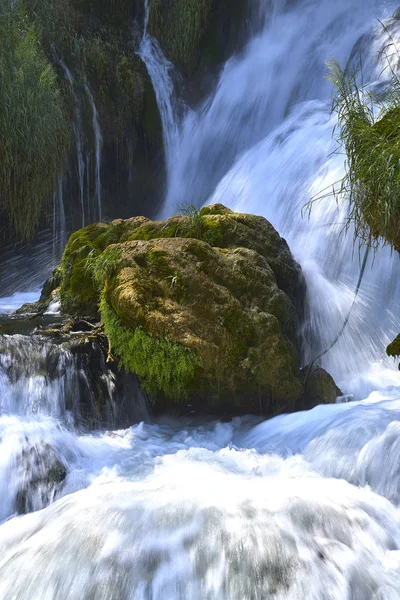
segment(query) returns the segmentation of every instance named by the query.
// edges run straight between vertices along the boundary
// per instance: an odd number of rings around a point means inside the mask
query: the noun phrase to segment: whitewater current
[[[400,281],[398,259],[385,248],[369,263],[361,294],[343,339],[323,361],[346,393],[357,399],[265,421],[256,417],[241,417],[228,422],[167,417],[154,419],[143,409],[143,421],[126,429],[87,432],[75,419],[76,363],[67,350],[57,350],[52,377],[48,376],[48,345],[32,338],[0,336],[0,600],[400,600],[400,378],[395,363],[384,358],[384,346],[399,330],[398,286]],[[351,304],[359,270],[358,251],[353,252],[352,237],[337,236],[347,211],[332,199],[314,205],[310,220],[301,218],[301,209],[308,200],[343,175],[343,157],[330,155],[335,118],[330,111],[332,89],[325,79],[325,60],[334,55],[342,64],[350,55],[355,62],[362,53],[366,79],[372,87],[386,83],[381,51],[387,40],[376,19],[388,19],[395,7],[391,2],[330,0],[255,0],[256,33],[241,52],[227,62],[212,93],[200,107],[185,110],[174,106],[173,69],[145,27],[140,53],[151,75],[162,114],[169,184],[162,216],[171,215],[181,201],[225,203],[233,208],[267,216],[289,243],[306,274],[308,289],[308,320],[304,331],[306,362],[335,337]],[[39,294],[11,294],[0,302],[0,313],[8,313]],[[390,35],[397,36],[397,22],[388,20]]]

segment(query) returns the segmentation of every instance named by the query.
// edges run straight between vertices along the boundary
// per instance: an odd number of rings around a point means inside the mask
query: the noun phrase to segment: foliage
[[[203,220],[201,212],[195,205],[187,203],[182,205],[178,208],[178,212],[183,215],[187,217],[187,220],[184,227],[185,231],[184,237],[188,237],[196,239],[201,239],[203,231]]]
[[[96,281],[90,268],[95,266],[103,248],[101,244],[101,234],[108,227],[102,224],[95,224],[78,231],[71,235],[62,258],[62,270],[63,274],[60,292],[63,309],[66,313],[85,315],[96,314],[99,294]]]
[[[150,8],[150,31],[160,42],[173,62],[189,72],[192,70],[200,51],[200,42],[207,28],[214,4],[214,0],[172,0],[167,11],[163,0],[152,0]]]
[[[101,290],[107,280],[111,279],[115,275],[118,263],[122,253],[120,249],[111,247],[102,252],[98,247],[94,247],[89,253],[85,261],[85,267],[88,273],[88,276],[91,276],[99,290]]]
[[[332,60],[329,64],[329,78],[335,86],[336,91],[332,107],[338,116],[338,127],[336,131],[339,150],[344,150],[347,158],[345,175],[335,193],[338,198],[348,198],[350,207],[349,220],[355,226],[355,236],[367,243],[378,244],[380,236],[395,248],[400,249],[400,82],[397,75],[393,72],[385,94],[379,97],[357,83],[358,72],[350,73],[348,69],[343,71],[336,61]]]
[[[29,238],[37,225],[44,207],[49,200],[57,179],[60,175],[63,161],[68,143],[69,131],[62,101],[55,74],[40,45],[37,30],[29,21],[22,9],[11,11],[4,9],[0,17],[0,187],[0,205],[7,214],[12,227],[19,237]]]
[[[186,400],[191,390],[196,371],[200,366],[200,361],[196,353],[179,344],[175,344],[165,339],[155,338],[145,332],[142,328],[130,329],[123,324],[117,314],[107,301],[105,293],[103,293],[100,304],[101,319],[106,333],[113,349],[120,358],[122,364],[127,371],[134,373],[138,376],[143,387],[154,401],[162,394],[168,399],[177,402]]]

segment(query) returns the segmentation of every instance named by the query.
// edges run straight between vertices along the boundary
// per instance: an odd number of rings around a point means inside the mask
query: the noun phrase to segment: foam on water
[[[242,448],[237,445],[243,437],[266,445],[269,436],[263,423],[248,431],[252,422],[238,419],[231,424],[191,425],[187,422],[135,426],[129,430],[73,440],[68,433],[57,432],[59,443],[65,444],[63,457],[70,465],[69,480],[63,493],[70,493],[45,510],[7,523],[0,527],[0,592],[4,598],[23,600],[52,598],[169,599],[233,599],[274,597],[279,599],[364,598],[399,598],[398,579],[400,572],[400,512],[390,501],[366,488],[359,488],[328,473],[328,467],[314,463],[316,451],[327,453],[321,444],[328,444],[329,420],[343,430],[343,424],[369,429],[372,415],[366,417],[368,410],[374,410],[371,451],[363,450],[363,462],[373,471],[377,461],[376,452],[387,451],[379,441],[382,436],[389,436],[398,425],[400,405],[369,403],[325,408],[325,433],[315,431],[302,453],[287,456]],[[321,418],[311,414],[279,418],[293,419],[292,427],[284,428],[280,442]],[[347,460],[356,460],[361,449],[346,447]],[[399,482],[399,474],[392,473],[392,487]],[[392,453],[393,464],[398,464],[398,456]]]

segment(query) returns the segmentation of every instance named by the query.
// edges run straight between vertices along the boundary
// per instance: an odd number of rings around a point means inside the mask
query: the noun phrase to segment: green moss
[[[86,262],[86,269],[93,279],[98,289],[101,290],[106,282],[115,276],[120,265],[120,261],[122,253],[120,248],[111,247],[107,249],[99,255],[96,250],[93,253],[94,261],[90,255]]]
[[[148,334],[141,328],[132,329],[125,326],[103,295],[100,305],[100,312],[105,331],[115,352],[126,370],[135,374],[139,377],[141,384],[154,402],[162,395],[166,398],[176,403],[186,400],[191,392],[196,373],[201,367],[201,362],[196,353],[181,345],[172,343],[165,339],[157,339]]]
[[[60,265],[54,269],[52,274],[50,278],[46,281],[44,285],[41,293],[40,302],[44,302],[50,299],[51,293],[55,290],[61,285],[63,277],[63,273],[62,266]]]
[[[153,250],[147,256],[147,267],[151,273],[155,274],[161,277],[168,277],[172,276],[173,271],[170,266],[168,261],[166,258],[166,253],[161,251]]]
[[[107,226],[103,224],[94,224],[76,232],[70,237],[62,259],[62,266],[63,276],[60,291],[62,306],[65,312],[71,314],[97,314],[97,308],[99,297],[98,288],[94,277],[89,265],[95,265],[97,258],[101,255],[102,248],[97,242]]]
[[[131,234],[128,237],[128,241],[132,241],[139,240],[148,241],[154,239],[180,237],[180,225],[178,222],[174,222],[170,221],[172,222],[167,222],[164,226],[160,226],[160,224],[156,222],[150,222],[145,224],[141,226]]]
[[[221,221],[211,219],[204,215],[202,215],[202,239],[209,244],[214,247],[224,247],[224,238],[222,229],[223,227]]]
[[[400,357],[400,335],[398,335],[396,339],[387,347],[387,352],[388,356],[390,356],[396,358]]]
[[[293,334],[296,326],[293,306],[280,289],[267,259],[252,247],[279,258],[292,278],[299,277],[298,269],[284,242],[263,217],[252,219],[210,206],[210,214],[195,215],[201,219],[202,234],[212,234],[214,243],[229,247],[215,248],[203,240],[190,237],[195,229],[190,215],[175,217],[166,221],[151,222],[143,217],[90,226],[71,236],[63,258],[62,302],[72,307],[71,312],[82,314],[87,310],[95,308],[101,297],[101,319],[114,350],[125,367],[139,376],[145,388],[156,400],[162,397],[179,401],[191,394],[196,399],[243,404],[245,398],[249,398],[253,408],[259,397],[289,400],[297,399],[302,394],[302,387],[297,375],[298,366]]]
[[[200,240],[190,240],[185,247],[185,251],[193,255],[202,263],[202,267],[206,268],[213,254],[208,245]]]
[[[200,212],[201,216],[218,215],[231,215],[236,214],[233,211],[221,204],[217,203],[218,204],[209,205],[202,208],[201,208]]]

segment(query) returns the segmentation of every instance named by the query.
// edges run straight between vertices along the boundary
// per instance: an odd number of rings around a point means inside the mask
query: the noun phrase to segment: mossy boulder
[[[189,399],[212,404],[231,403],[249,410],[289,408],[302,395],[303,389],[299,376],[297,331],[302,315],[304,284],[300,267],[294,260],[286,243],[264,218],[235,213],[219,204],[188,216],[180,215],[164,221],[151,221],[142,217],[91,226],[73,234],[64,253],[61,295],[64,310],[81,315],[98,309],[113,352],[127,370],[136,374],[154,402],[181,402]]]

